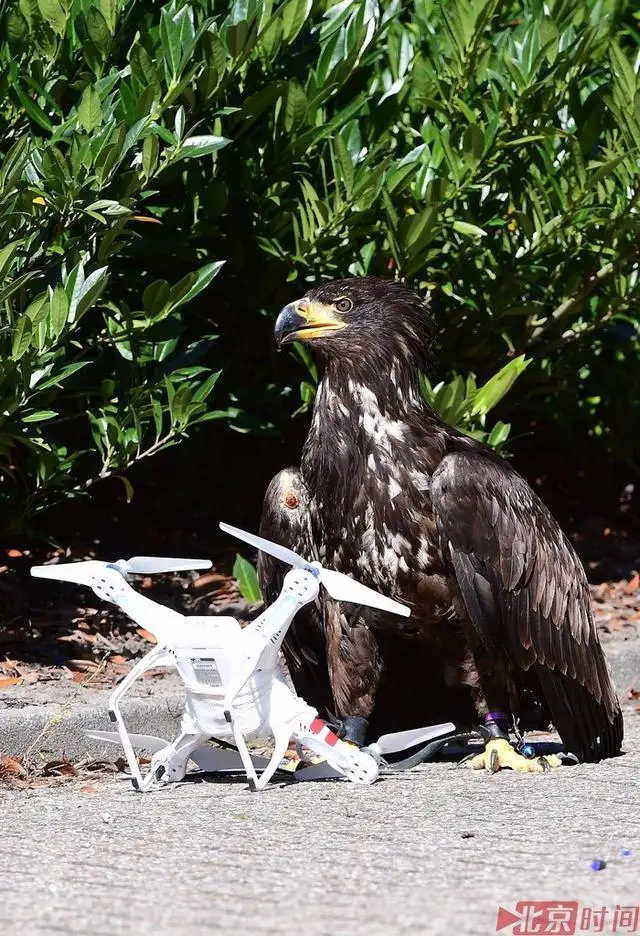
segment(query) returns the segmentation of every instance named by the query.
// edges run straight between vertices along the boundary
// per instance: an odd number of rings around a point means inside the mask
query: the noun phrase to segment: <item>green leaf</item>
[[[159,98],[161,94],[161,89],[158,75],[158,71],[154,62],[152,61],[144,47],[140,44],[136,44],[132,49],[130,55],[132,74],[142,88],[152,87],[155,98]]]
[[[172,158],[172,163],[182,159],[188,159],[195,158],[215,152],[228,145],[231,141],[225,137],[208,135],[190,137],[182,142],[178,151]]]
[[[86,360],[81,362],[74,362],[63,367],[60,371],[37,383],[38,389],[41,390],[49,389],[55,386],[59,388],[67,378],[78,371],[90,365],[91,361]]]
[[[154,398],[152,401],[152,413],[155,430],[155,442],[161,437],[163,425],[163,410],[162,405],[158,399]]]
[[[40,126],[49,132],[53,132],[53,126],[48,116],[36,101],[23,91],[18,85],[13,85],[14,89],[19,99],[22,106],[30,117]]]
[[[41,410],[22,416],[22,423],[33,423],[45,421],[58,416],[58,412],[51,410]]]
[[[182,45],[181,28],[179,22],[175,21],[167,7],[164,7],[161,12],[160,27],[160,35],[166,63],[168,64],[170,73],[173,78],[177,76],[182,58]]]
[[[10,43],[18,43],[25,37],[28,31],[28,26],[26,21],[18,9],[13,9],[8,14],[6,22],[6,27],[7,37]]]
[[[502,446],[509,436],[511,428],[510,424],[501,422],[497,422],[492,429],[486,441],[488,445],[496,449]]]
[[[438,210],[436,206],[430,206],[418,215],[413,217],[408,229],[406,239],[406,246],[413,253],[417,253],[425,244],[437,220]]]
[[[99,9],[103,16],[111,34],[115,35],[118,7],[118,0],[99,0]]]
[[[531,359],[526,359],[524,355],[520,355],[508,363],[496,374],[481,387],[477,391],[471,411],[471,415],[484,415],[494,408],[512,387],[518,377],[531,363]]]
[[[147,179],[151,177],[155,171],[158,163],[159,149],[159,144],[158,137],[154,134],[150,134],[145,138],[143,143],[142,164],[143,171]]]
[[[232,573],[237,582],[241,596],[247,601],[251,603],[256,603],[262,601],[257,575],[256,569],[248,560],[244,559],[241,555],[237,554]]]
[[[21,240],[16,240],[9,243],[0,250],[0,283],[3,281],[11,266],[14,257],[21,244]]]
[[[90,132],[102,124],[102,108],[100,98],[93,86],[89,85],[84,89],[78,109],[78,118],[81,125],[85,131]]]
[[[355,177],[355,171],[353,161],[345,143],[340,134],[336,134],[333,139],[332,143],[336,160],[336,170],[345,187],[347,198],[351,198]]]
[[[72,296],[70,300],[68,320],[72,322],[79,320],[82,316],[100,296],[107,283],[107,267],[103,267],[93,271],[85,280],[84,273],[78,275],[73,287]]]
[[[151,317],[155,317],[163,313],[170,300],[170,290],[169,283],[164,280],[156,280],[146,287],[143,294],[143,307],[146,313]]]
[[[284,124],[286,132],[290,133],[304,123],[307,111],[307,97],[302,87],[295,81],[289,81],[287,89]]]
[[[215,386],[219,377],[222,372],[218,371],[211,374],[207,377],[193,394],[193,402],[204,402],[210,395]]]
[[[626,158],[626,154],[615,157],[600,165],[587,179],[587,183],[590,187],[594,187],[601,181],[611,174]]]
[[[293,42],[304,24],[309,14],[312,4],[312,0],[288,0],[282,11],[282,30],[283,38],[289,42]]]
[[[478,238],[486,236],[487,232],[481,228],[473,224],[466,222],[457,220],[453,222],[454,230],[468,237]]]
[[[9,298],[21,289],[28,281],[34,277],[35,271],[32,270],[17,277],[0,290],[0,302],[2,302]]]
[[[67,323],[69,308],[69,301],[66,293],[61,285],[57,285],[51,296],[49,306],[49,318],[51,330],[54,337],[57,338],[61,335],[65,328]]]
[[[117,216],[122,216],[132,214],[131,209],[111,199],[101,199],[88,205],[86,211],[99,212],[106,215]]]
[[[618,80],[619,85],[624,92],[626,98],[629,103],[633,102],[635,95],[637,84],[636,75],[631,64],[619,46],[615,42],[610,45],[609,53],[613,70]]]
[[[28,349],[31,343],[32,337],[32,322],[28,315],[25,314],[18,319],[14,331],[12,340],[11,355],[12,360],[17,361],[21,359]]]
[[[100,10],[96,6],[91,6],[86,15],[87,30],[92,41],[98,49],[105,51],[109,44],[111,39],[111,35],[108,24]]]
[[[183,106],[180,106],[176,113],[174,121],[174,133],[177,140],[180,141],[183,137],[185,125],[185,111]]]
[[[67,20],[67,15],[62,5],[59,0],[38,0],[38,6],[43,18],[59,36],[63,36],[65,32]]]
[[[11,147],[3,159],[0,170],[0,190],[4,191],[12,187],[18,177],[22,172],[25,163],[29,155],[30,143],[30,139],[28,135],[24,135],[17,140]]]
[[[226,261],[215,261],[204,266],[197,271],[193,273],[188,274],[171,289],[170,294],[171,311],[187,303],[205,289],[215,277]]]

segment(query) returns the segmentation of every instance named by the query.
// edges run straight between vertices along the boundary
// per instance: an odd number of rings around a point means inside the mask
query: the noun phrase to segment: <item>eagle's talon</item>
[[[498,738],[491,740],[487,743],[483,752],[473,757],[470,763],[471,769],[485,769],[492,774],[502,769],[508,768],[520,773],[539,773],[561,765],[560,759],[555,755],[540,756],[534,760],[529,759],[518,753],[507,739]]]
[[[579,758],[575,755],[570,752],[561,752],[558,756],[560,761],[563,766],[570,765],[576,765],[580,763]]]

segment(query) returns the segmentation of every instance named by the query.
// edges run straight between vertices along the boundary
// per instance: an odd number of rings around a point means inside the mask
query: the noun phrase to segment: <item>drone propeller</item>
[[[320,582],[334,600],[350,602],[358,605],[362,605],[408,617],[411,613],[409,608],[389,598],[335,570],[323,568],[319,563],[311,563],[288,548],[256,535],[221,522],[219,527],[224,531],[295,568],[308,570],[317,575]]]
[[[189,753],[189,759],[193,761],[200,770],[211,773],[220,772],[235,772],[243,768],[242,759],[236,750],[230,750],[205,744],[201,744]],[[129,734],[128,736],[133,748],[154,754],[170,746],[170,742],[155,736],[140,734]],[[85,735],[94,740],[117,745],[122,745],[120,736],[118,732],[98,730],[85,730]],[[255,768],[264,769],[269,763],[269,759],[253,754],[251,759]]]
[[[116,564],[123,571],[128,574],[151,574],[167,572],[211,569],[212,561],[186,558],[155,557],[147,556],[135,556],[128,560],[118,560]]]
[[[32,567],[31,574],[36,577],[72,582],[91,587],[94,576],[106,567],[115,567],[123,574],[150,574],[175,571],[210,569],[212,564],[210,560],[187,559],[160,557],[137,556],[127,560],[121,559],[114,563],[108,563],[97,560],[91,560],[61,564],[55,564]]]
[[[366,749],[380,755],[384,755],[398,752],[446,735],[455,732],[455,725],[451,723],[444,723],[421,728],[396,732],[383,735],[375,742],[369,745]]]
[[[442,738],[455,732],[455,725],[450,722],[421,728],[402,731],[382,735],[378,740],[361,749],[377,758],[426,743],[437,738]],[[343,778],[343,773],[326,761],[306,767],[298,768],[293,775],[295,780],[299,781],[333,779]]]
[[[133,747],[151,753],[155,753],[162,750],[170,744],[170,742],[161,738],[155,736],[140,734],[129,734],[128,737]],[[85,730],[85,735],[90,738],[96,740],[121,745],[121,739],[119,733],[114,731],[92,730]]]

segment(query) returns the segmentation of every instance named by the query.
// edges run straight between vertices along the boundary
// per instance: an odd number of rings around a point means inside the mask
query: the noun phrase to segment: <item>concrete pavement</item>
[[[625,755],[602,764],[560,768],[542,775],[487,774],[437,763],[360,788],[343,782],[276,785],[263,794],[251,794],[243,781],[194,781],[146,795],[136,794],[126,781],[110,778],[90,781],[95,792],[85,791],[86,781],[26,792],[1,791],[0,912],[4,930],[32,936],[62,933],[112,936],[116,933],[198,936],[207,933],[262,934],[303,933],[307,936],[403,936],[407,934],[482,936],[496,932],[498,906],[513,910],[518,900],[578,901],[578,924],[594,922],[582,911],[607,909],[604,929],[578,928],[574,932],[612,932],[617,905],[640,906],[640,714],[627,705]],[[639,673],[640,641],[627,644],[612,641],[607,646],[621,692]],[[590,870],[593,858],[607,862],[603,871]]]
[[[494,934],[499,905],[512,909],[518,900],[580,901],[582,908],[609,906],[612,923],[616,904],[640,905],[640,718],[632,715],[626,755],[603,764],[561,768],[543,775],[486,774],[446,764],[429,765],[363,789],[343,782],[276,786],[263,794],[251,794],[242,781],[193,782],[146,795],[135,793],[125,781],[110,779],[97,783],[97,792],[82,792],[81,785],[22,793],[0,793],[2,919],[8,933],[113,935],[119,933],[198,936],[205,933],[270,934],[300,932],[313,936],[401,936],[405,934]],[[604,871],[591,871],[592,858],[606,860]]]

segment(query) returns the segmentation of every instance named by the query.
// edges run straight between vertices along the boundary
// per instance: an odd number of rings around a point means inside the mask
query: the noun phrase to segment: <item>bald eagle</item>
[[[427,405],[421,391],[421,375],[428,367],[433,342],[424,300],[404,284],[366,276],[324,283],[283,309],[274,325],[277,345],[308,341],[318,360],[320,377],[309,431],[299,468],[285,469],[272,480],[264,500],[261,533],[411,606],[410,619],[338,603],[323,595],[316,606],[299,614],[283,647],[296,690],[327,717],[341,723],[343,736],[358,745],[386,731],[451,720],[462,730],[481,725],[487,744],[472,766],[490,769],[540,770],[558,762],[526,759],[509,745],[509,731],[515,720],[524,728],[547,727],[553,722],[567,750],[583,761],[596,761],[619,753],[623,734],[621,710],[593,619],[586,575],[575,551],[544,504],[510,464],[487,447],[449,426]],[[258,571],[266,603],[276,598],[285,569],[270,557],[260,553]]]

